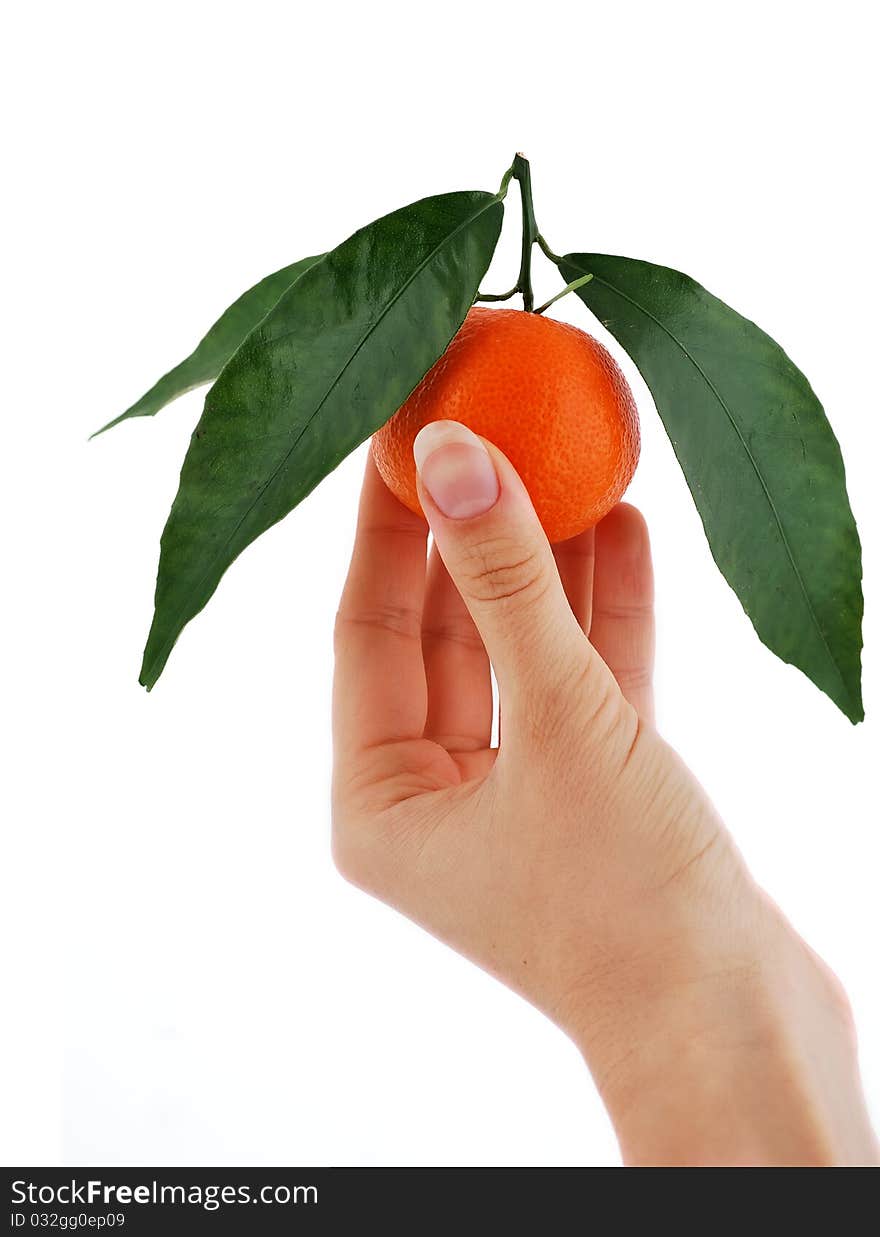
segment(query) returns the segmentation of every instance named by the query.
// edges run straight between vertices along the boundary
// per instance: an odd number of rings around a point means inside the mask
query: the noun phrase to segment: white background
[[[226,303],[269,270],[337,243],[363,223],[423,194],[495,186],[517,148],[531,156],[538,219],[552,246],[643,256],[687,271],[771,332],[809,375],[839,435],[866,553],[865,724],[855,729],[804,678],[765,651],[711,561],[694,508],[645,388],[624,358],[643,415],[644,451],[630,497],[647,511],[657,556],[660,726],[709,788],[758,877],[841,976],[855,1005],[872,1112],[880,1117],[880,1024],[877,769],[880,716],[877,341],[876,77],[866,4],[739,4],[200,4],[19,5],[2,39],[6,171],[3,276],[4,779],[3,946],[8,1004],[2,1023],[4,1162],[103,1164],[616,1164],[615,1141],[576,1050],[538,1013],[391,911],[342,884],[327,852],[331,623],[348,558],[362,452],[234,564],[205,613],[186,630],[157,689],[149,696],[135,682],[151,609],[158,541],[201,394],[87,444],[86,434],[126,406],[189,349]],[[509,287],[517,264],[515,201],[488,287]],[[587,311],[571,297],[553,311],[586,327]],[[539,264],[538,295],[557,290],[556,272]]]

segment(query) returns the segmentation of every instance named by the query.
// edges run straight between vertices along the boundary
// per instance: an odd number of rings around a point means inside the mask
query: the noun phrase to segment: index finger
[[[427,695],[421,644],[421,619],[425,584],[427,529],[426,521],[408,510],[388,491],[369,455],[367,462],[352,558],[337,617],[335,638],[336,666],[334,681],[334,735],[337,745],[348,752],[390,742],[421,737],[426,721]]]

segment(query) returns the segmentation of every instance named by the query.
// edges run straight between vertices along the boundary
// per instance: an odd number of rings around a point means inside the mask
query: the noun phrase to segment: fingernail
[[[415,461],[423,485],[436,505],[446,517],[465,520],[484,513],[495,504],[501,491],[493,462],[479,437],[461,423],[446,420],[429,423],[416,436],[413,446]]]

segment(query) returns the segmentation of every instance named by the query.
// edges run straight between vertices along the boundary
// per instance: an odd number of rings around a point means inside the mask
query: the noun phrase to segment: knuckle
[[[389,771],[390,756],[388,746],[380,746],[363,752],[355,769],[335,768],[331,790],[331,823],[330,844],[332,860],[338,872],[348,883],[382,898],[394,882],[401,842],[406,836],[405,820],[401,820],[399,805],[406,802],[407,783]]]
[[[646,666],[634,666],[630,667],[614,667],[614,675],[621,690],[626,695],[638,693],[648,689],[652,683],[652,675],[650,669]]]
[[[331,785],[330,838],[331,857],[338,874],[349,883],[364,890],[370,887],[370,870],[374,864],[375,839],[373,825],[373,816],[366,799],[366,788],[361,777],[352,775],[335,765]]]
[[[360,870],[360,865],[350,841],[350,837],[345,828],[335,825],[331,834],[331,856],[336,870],[347,882],[357,885],[358,881],[357,877]]]
[[[596,617],[616,622],[628,622],[641,623],[653,617],[654,607],[652,601],[641,601],[632,603],[610,604],[605,604],[596,609]]]
[[[421,628],[421,613],[413,607],[391,603],[381,604],[351,612],[342,609],[337,613],[334,628],[334,641],[337,649],[357,628],[368,628],[410,639],[420,638]]]
[[[474,544],[466,550],[461,567],[463,579],[471,598],[482,603],[504,603],[514,600],[519,604],[539,600],[549,586],[550,578],[540,554],[534,549],[530,550],[507,538],[499,537]]]
[[[355,813],[352,809],[349,787],[342,784],[337,769],[334,774],[331,796],[331,825],[330,836],[331,858],[339,874],[346,880],[353,884],[358,884],[358,875],[361,865],[361,860],[358,849],[355,845],[357,831]]]
[[[483,642],[469,614],[447,618],[423,625],[422,634],[424,643],[451,644],[461,646],[467,650],[484,652]]]
[[[334,814],[331,832],[331,857],[337,872],[346,882],[365,891],[374,892],[376,888],[376,868],[375,842],[364,822],[352,820],[347,817]]]

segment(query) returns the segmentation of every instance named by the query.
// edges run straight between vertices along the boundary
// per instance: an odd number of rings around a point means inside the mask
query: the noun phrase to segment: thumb
[[[588,664],[592,652],[568,604],[549,543],[522,482],[505,455],[456,421],[441,421],[428,424],[418,433],[413,446],[422,505],[439,552],[482,637],[503,693],[515,697],[528,687],[541,688],[567,682]]]

